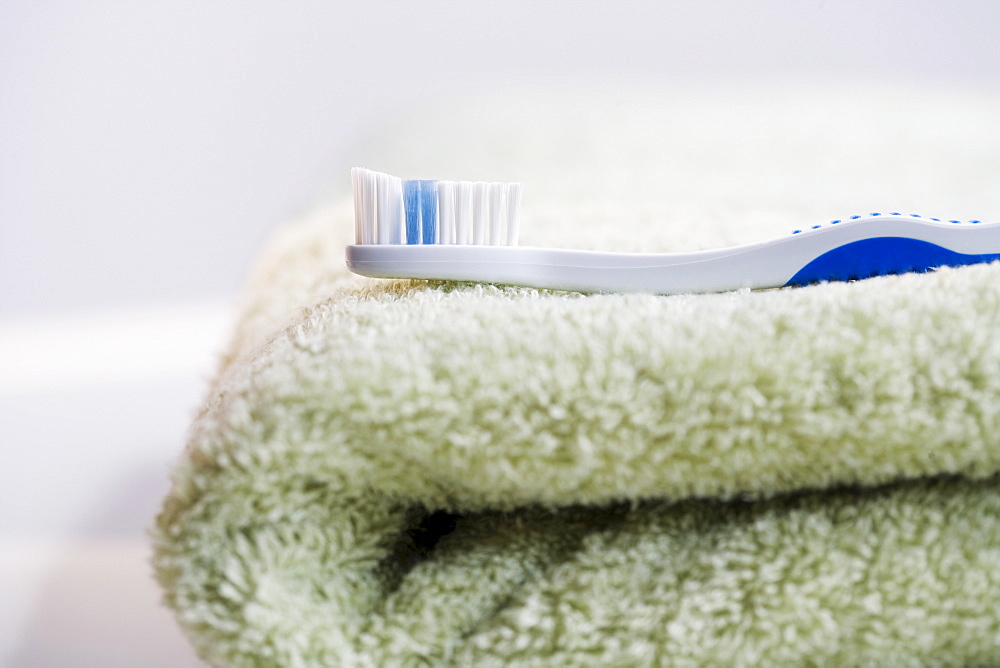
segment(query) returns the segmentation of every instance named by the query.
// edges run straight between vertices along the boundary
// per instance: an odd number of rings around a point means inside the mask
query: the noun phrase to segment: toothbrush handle
[[[585,292],[646,292],[662,294],[727,291],[744,288],[769,288],[831,280],[853,280],[873,276],[1000,260],[1000,223],[947,225],[894,217],[871,217],[840,225],[832,225],[760,243],[717,250],[674,254],[632,254],[528,247],[348,245],[346,262],[353,272],[368,276],[486,282]]]

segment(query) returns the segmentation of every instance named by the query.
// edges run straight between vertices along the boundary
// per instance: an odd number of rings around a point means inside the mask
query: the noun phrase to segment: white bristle
[[[519,222],[519,215],[521,200],[522,187],[520,183],[508,183],[506,187],[506,245],[511,246],[516,246],[518,242]]]
[[[376,201],[375,228],[375,243],[378,244],[384,243],[388,238],[388,232],[386,225],[389,204],[387,196],[388,190],[388,180],[391,176],[387,174],[376,173],[375,184]]]
[[[370,170],[365,170],[362,174],[363,216],[363,244],[376,244],[377,195],[376,182],[376,173]]]
[[[450,181],[438,181],[439,228],[439,243],[447,245],[456,243],[455,183]]]
[[[473,236],[472,243],[476,245],[483,245],[487,243],[488,223],[488,191],[486,182],[475,182],[472,187],[473,209]]]
[[[488,245],[516,245],[521,194],[521,183],[510,184],[462,181],[432,181],[426,192],[437,193],[437,220],[429,223],[437,228],[437,244]],[[362,168],[354,168],[351,172],[353,198],[355,210],[355,244],[406,244],[406,215],[403,196],[403,181],[398,177]],[[434,210],[432,205],[429,214],[420,209],[424,216],[433,215]],[[411,219],[415,211],[411,204]]]
[[[455,218],[456,236],[456,244],[465,245],[472,243],[473,212],[472,189],[472,182],[461,181],[456,184],[456,214]]]
[[[490,245],[503,245],[504,241],[503,230],[504,204],[504,183],[489,183],[489,239],[488,241]]]
[[[360,179],[360,168],[353,168],[351,171],[353,202],[354,206],[355,230],[355,244],[362,244],[362,230],[363,226],[362,219],[362,215]]]
[[[377,177],[377,189],[378,195],[376,244],[400,244],[402,232],[402,202],[401,179],[390,175],[379,173]]]
[[[393,228],[393,240],[389,243],[399,244],[404,243],[406,239],[406,228],[402,226],[405,219],[403,212],[403,180],[395,175],[389,182],[392,192],[390,197],[392,204],[392,210],[395,211],[396,219]]]

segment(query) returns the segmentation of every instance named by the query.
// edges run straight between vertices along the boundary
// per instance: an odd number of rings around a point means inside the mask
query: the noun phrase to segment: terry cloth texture
[[[265,253],[251,282],[241,324],[196,421],[154,530],[156,573],[168,603],[202,656],[217,665],[353,665],[568,666],[727,664],[998,664],[1000,654],[1000,264],[788,289],[695,296],[583,295],[494,286],[362,279],[346,273],[342,248],[354,230],[350,207],[336,204],[283,228]],[[391,132],[369,166],[410,176],[524,180],[524,243],[609,249],[686,250],[756,240],[854,213],[897,211],[960,219],[1000,218],[1000,98],[951,90],[940,95],[791,93],[657,96],[618,90],[601,96],[477,102],[416,118]]]

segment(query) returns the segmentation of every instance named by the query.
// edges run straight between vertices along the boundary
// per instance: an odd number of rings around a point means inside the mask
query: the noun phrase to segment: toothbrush
[[[700,293],[804,285],[817,282],[857,280],[879,275],[929,271],[938,267],[991,262],[1000,259],[1000,222],[944,220],[897,212],[861,214],[795,231],[784,237],[741,246],[686,253],[621,253],[517,246],[518,222],[522,191],[521,183],[407,180],[357,167],[352,172],[355,212],[356,243],[345,248],[348,269],[368,277],[429,279],[506,284],[581,292],[642,292],[660,294]]]

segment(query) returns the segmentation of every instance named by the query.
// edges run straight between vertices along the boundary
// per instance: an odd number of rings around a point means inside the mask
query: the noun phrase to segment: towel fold
[[[352,228],[349,210],[339,204],[284,228],[261,260],[238,333],[197,419],[154,530],[156,572],[170,606],[204,658],[218,665],[552,665],[996,663],[1000,653],[1000,263],[801,288],[695,296],[583,295],[496,286],[360,279],[343,270],[342,248]],[[620,103],[586,109],[567,124],[562,100],[498,119],[494,133],[475,139],[501,172],[523,167],[540,183],[535,220],[530,219],[533,182],[526,177],[525,226],[529,241],[581,247],[695,248],[770,235],[779,224],[801,225],[815,207],[855,195],[863,208],[892,197],[902,205],[994,206],[977,217],[1000,217],[1000,196],[977,185],[984,169],[999,171],[996,98],[952,99],[911,114],[897,97],[837,115],[818,92],[727,106],[716,99],[631,99],[624,120]],[[454,133],[433,159],[468,155],[470,134],[449,124],[457,115],[436,121]],[[402,156],[420,155],[427,119],[393,145]],[[639,173],[638,196],[622,197],[621,164]],[[705,147],[727,146],[735,164],[713,166]],[[504,158],[512,140],[534,148],[533,160]],[[718,199],[681,185],[719,178]],[[580,161],[589,143],[604,165],[590,174]],[[688,228],[673,238],[663,230],[663,215]],[[601,194],[579,185],[596,176],[610,187]],[[952,111],[965,125],[944,124]]]

